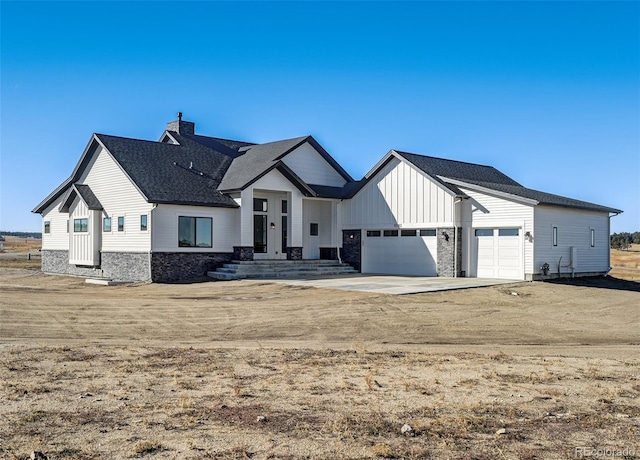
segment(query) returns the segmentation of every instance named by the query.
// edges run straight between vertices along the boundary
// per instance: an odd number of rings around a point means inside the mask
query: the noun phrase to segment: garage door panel
[[[403,237],[399,236],[387,237],[364,237],[363,242],[363,258],[362,273],[378,273],[404,275],[437,276],[437,263],[435,255],[437,250],[437,242],[435,237]]]
[[[490,278],[523,279],[522,270],[523,270],[521,241],[519,228],[497,228],[495,229],[476,229],[474,233],[475,237],[476,251],[476,276]]]

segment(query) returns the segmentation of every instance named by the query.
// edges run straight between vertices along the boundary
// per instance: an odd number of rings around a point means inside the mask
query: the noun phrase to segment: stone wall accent
[[[100,267],[91,267],[71,265],[69,263],[69,255],[68,250],[42,250],[41,254],[42,272],[48,274],[58,274],[74,276],[89,277],[101,277],[102,271]]]
[[[254,260],[254,248],[246,246],[242,247],[243,246],[234,246],[233,260],[244,261],[250,261]]]
[[[460,276],[461,271],[462,253],[462,232],[451,227],[447,228],[438,228],[436,233],[437,241],[437,276],[448,277]],[[454,258],[454,247],[456,245],[457,269],[456,274],[456,261]],[[457,243],[454,245],[454,237]]]
[[[151,280],[154,282],[167,282],[186,281],[207,276],[207,271],[214,271],[225,263],[229,263],[234,257],[234,253],[184,253],[162,252],[155,252],[151,254]]]
[[[321,247],[320,250],[320,259],[323,260],[337,260],[338,258],[337,248],[327,247]]]
[[[150,264],[150,253],[144,253],[102,252],[101,255],[101,267],[103,277],[116,281],[147,281],[151,279]]]
[[[353,267],[356,271],[361,271],[361,230],[343,230],[343,242],[341,250],[341,258],[344,263],[347,263]]]
[[[42,272],[52,274],[59,274],[92,278],[103,278],[116,281],[125,281],[129,282],[138,281],[145,281],[150,280],[149,253],[117,253],[105,252],[101,253],[101,265],[98,267],[91,267],[68,264],[69,256],[67,250],[44,250],[41,252],[42,262]]]
[[[287,260],[302,260],[303,258],[303,248],[301,247],[287,247]]]

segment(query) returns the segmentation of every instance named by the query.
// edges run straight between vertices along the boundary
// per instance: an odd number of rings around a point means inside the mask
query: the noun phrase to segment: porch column
[[[296,191],[292,191],[290,194],[290,230],[291,234],[289,238],[287,253],[289,259],[302,259],[303,235],[303,199],[302,194]]]
[[[240,246],[234,246],[234,259],[239,260],[253,260],[253,233],[254,229],[253,214],[253,189],[250,187],[241,191],[240,202]]]

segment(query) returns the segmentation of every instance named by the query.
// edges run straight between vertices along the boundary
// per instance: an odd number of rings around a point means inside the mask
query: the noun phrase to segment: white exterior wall
[[[298,175],[303,180],[308,184],[342,187],[346,182],[344,178],[307,142],[306,142],[284,157],[282,161]]]
[[[468,273],[474,272],[469,265],[474,262],[468,258],[471,252],[473,233],[473,228],[485,228],[518,227],[522,229],[520,236],[523,241],[524,274],[532,274],[534,265],[533,260],[534,244],[525,240],[524,234],[528,231],[533,232],[534,206],[524,204],[475,191],[461,188],[470,198],[463,201],[464,210],[463,223],[463,266]]]
[[[233,247],[237,238],[237,230],[236,223],[239,212],[239,208],[221,208],[179,205],[160,204],[151,212],[150,224],[154,230],[152,234],[152,252],[233,252]],[[178,247],[178,224],[179,216],[202,217],[208,217],[212,219],[212,248],[192,247]]]
[[[334,221],[332,218],[332,202],[323,200],[305,199],[303,205],[304,210],[303,215],[303,259],[318,259],[320,255],[319,247],[335,247],[332,240],[333,234]],[[310,223],[318,223],[318,236],[310,236]]]
[[[148,203],[105,149],[99,148],[94,155],[78,182],[89,186],[104,208],[104,217],[112,217],[112,231],[102,234],[102,252],[149,252],[151,248],[151,234],[153,227],[150,216],[153,205]],[[140,231],[140,217],[143,213],[149,215],[147,231]],[[123,216],[125,225],[124,231],[118,233],[117,220],[119,216]]]
[[[67,231],[67,224],[69,217],[69,213],[61,213],[58,210],[64,197],[64,194],[42,213],[42,250],[69,250],[69,235]],[[50,221],[50,233],[48,234],[44,233],[44,221]]]
[[[418,228],[453,225],[453,210],[454,196],[410,164],[395,158],[382,169],[371,181],[350,200],[343,204],[342,228],[388,228],[393,227]]]
[[[609,268],[609,217],[607,213],[546,206],[536,206],[535,211],[535,227],[533,233],[535,248],[535,273],[540,273],[539,268],[545,263],[549,263],[551,275],[557,273],[560,257],[562,257],[561,265],[569,265],[571,258],[571,247],[577,247],[577,256],[575,272],[606,272]],[[558,245],[554,247],[552,243],[552,229],[555,225],[558,229]],[[591,247],[590,229],[595,229],[595,246]],[[571,273],[572,267],[561,267],[561,273]]]

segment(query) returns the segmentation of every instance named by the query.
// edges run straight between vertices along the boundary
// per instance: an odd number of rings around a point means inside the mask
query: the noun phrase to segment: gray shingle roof
[[[245,153],[235,159],[227,171],[219,187],[220,190],[239,190],[247,186],[278,165],[278,161],[285,155],[306,141],[310,136],[303,136],[303,137],[249,146],[241,149]]]
[[[437,180],[456,194],[460,195],[465,193],[459,188],[464,185],[451,183],[446,179],[452,179],[508,194],[537,201],[541,204],[614,213],[622,212],[620,210],[566,197],[561,196],[526,188],[520,184],[493,167],[420,155],[411,153],[395,151],[401,156],[413,164],[431,177]]]
[[[470,184],[475,185],[500,192],[525,198],[534,200],[543,205],[547,205],[581,209],[615,213],[619,213],[623,211],[617,209],[553,194],[532,189],[521,186],[517,186],[504,184],[499,184],[480,181],[466,180]],[[462,184],[458,186],[464,187]],[[446,182],[445,178],[442,179]]]
[[[232,160],[231,156],[200,144],[176,133],[172,133],[180,145],[119,137],[100,134],[96,135],[144,195],[149,202],[231,207],[237,207],[236,202],[226,195],[219,192],[217,188]]]
[[[102,205],[88,185],[84,184],[72,184],[69,189],[60,207],[60,212],[68,212],[71,205],[77,196],[80,195],[81,199],[85,202],[89,210],[103,210]]]

